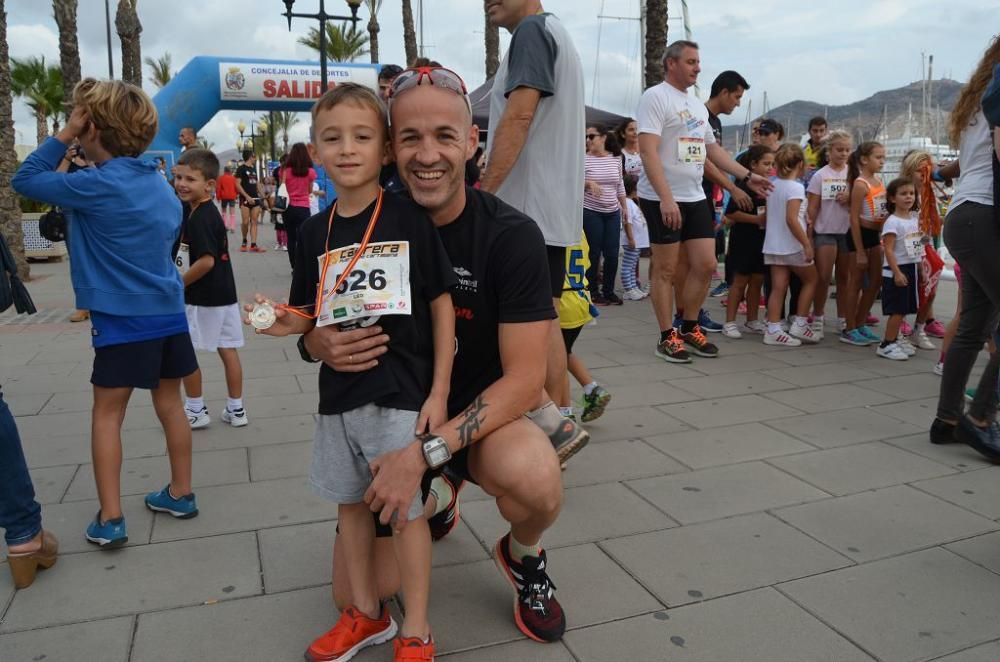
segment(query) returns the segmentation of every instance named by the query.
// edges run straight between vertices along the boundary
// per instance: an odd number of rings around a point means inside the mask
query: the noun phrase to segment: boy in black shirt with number
[[[184,282],[186,311],[192,342],[196,350],[218,352],[224,366],[228,392],[227,404],[220,415],[223,421],[235,427],[247,426],[248,420],[242,401],[242,367],[237,351],[244,343],[242,324],[224,221],[212,201],[212,192],[221,167],[217,157],[208,149],[192,148],[182,153],[175,170],[175,188],[185,207],[185,218],[182,224],[176,263]],[[203,399],[201,373],[199,369],[184,379],[186,395],[185,413],[193,430],[209,426],[210,417]]]
[[[379,185],[379,170],[389,157],[388,127],[385,106],[372,90],[359,85],[343,84],[327,92],[313,107],[311,156],[321,162],[336,184],[339,198],[331,208],[305,221],[300,229],[288,306],[274,306],[273,317],[258,318],[256,309],[250,317],[261,333],[278,336],[307,333],[316,325],[336,324],[342,329],[379,324],[392,339],[374,369],[358,373],[337,372],[324,363],[320,369],[320,401],[310,478],[316,493],[338,504],[340,537],[354,604],[345,608],[333,628],[315,640],[305,654],[308,660],[347,660],[364,647],[392,640],[398,628],[379,600],[374,572],[374,519],[364,498],[372,479],[370,465],[378,458],[412,449],[414,438],[446,422],[452,363],[455,350],[455,314],[449,291],[457,281],[439,236],[425,212],[409,200],[383,191]],[[396,659],[433,659],[434,647],[427,618],[430,581],[430,533],[419,493],[405,511],[395,513],[394,541],[404,596],[405,617],[395,647]],[[424,435],[423,455],[413,459],[437,469],[450,457],[445,446],[442,460],[440,438]],[[385,509],[383,524],[393,515]]]

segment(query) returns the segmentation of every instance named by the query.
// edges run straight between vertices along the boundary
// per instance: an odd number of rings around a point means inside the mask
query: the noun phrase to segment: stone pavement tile
[[[903,402],[871,407],[872,410],[890,417],[918,425],[923,429],[928,429],[936,413],[938,400],[937,396],[918,400],[912,400]]]
[[[634,577],[669,607],[698,602],[848,566],[853,562],[764,512],[717,521],[605,541],[599,544]]]
[[[248,416],[253,420],[259,419],[300,415],[311,415],[317,411],[317,399],[310,395],[294,392],[280,395],[276,394],[244,400]],[[214,422],[222,423],[216,416],[220,415],[225,402],[224,392],[220,392],[221,399],[216,400],[215,406],[209,408]]]
[[[879,379],[854,381],[857,386],[887,394],[901,400],[915,400],[932,397],[937,397],[940,389],[941,378],[931,372],[895,377],[884,377]]]
[[[52,532],[59,539],[61,555],[83,552],[98,552],[99,548],[87,541],[83,535],[87,526],[94,518],[99,508],[99,503],[94,500],[68,503],[56,503],[42,506],[42,519],[44,528]],[[122,497],[122,508],[126,517],[129,539],[127,547],[146,545],[149,541],[152,525],[153,513],[146,508],[140,496]],[[6,547],[0,538],[0,551],[5,553]]]
[[[649,444],[694,469],[698,469],[814,450],[814,447],[797,440],[790,436],[758,423],[747,423],[734,426],[661,435],[643,439]]]
[[[429,610],[429,620],[434,631],[438,654],[508,642],[524,638],[514,623],[512,607],[514,598],[513,590],[491,560],[474,563],[441,567],[432,569],[431,585],[432,589]],[[556,557],[549,555],[550,568]]]
[[[770,394],[766,397],[809,413],[818,413],[828,411],[885,404],[900,399],[895,397],[860,387],[854,384],[832,384],[820,386],[807,387]]]
[[[915,483],[914,486],[952,503],[992,519],[1000,519],[1000,467],[989,467],[979,470]]]
[[[243,361],[244,379],[265,378],[286,375],[308,375],[317,380],[319,369],[316,364],[309,363],[298,358],[294,361],[254,362]]]
[[[856,348],[850,348],[840,343],[830,334],[827,339],[820,346],[807,346],[791,349],[785,349],[770,354],[773,358],[785,364],[795,366],[815,366],[825,364],[846,362],[874,357],[874,350],[851,351]]]
[[[42,438],[54,435],[58,436],[89,432],[91,427],[91,412],[75,412],[69,413],[48,415],[42,414],[34,416],[20,417],[16,418],[19,434],[24,443],[37,438]]]
[[[35,357],[44,352],[40,352],[37,344],[27,343],[17,343],[21,348],[15,350],[12,343],[8,342],[0,343],[0,348],[5,350],[0,355],[0,368],[19,366],[24,366],[30,364]]]
[[[312,414],[266,418],[255,418],[251,411],[249,424],[244,427],[236,428],[217,422],[207,429],[195,431],[194,438],[194,447],[199,450],[217,450],[268,445],[272,444],[312,440],[315,427],[315,420]]]
[[[668,660],[675,662],[872,662],[870,658],[845,639],[773,589],[762,589],[667,611],[662,611],[594,627],[568,632],[563,640],[578,661],[585,662],[606,662],[610,660]]]
[[[902,485],[778,510],[774,513],[783,520],[840,552],[859,562],[867,561],[944,543],[994,530],[997,524],[908,486]]]
[[[682,377],[698,376],[698,373],[685,366],[674,364],[668,364],[656,358],[650,348],[649,360],[639,365],[634,365],[599,368],[592,371],[593,378],[601,384],[612,387],[637,384],[651,384]]]
[[[231,449],[233,450],[198,452],[193,453],[193,487],[196,492],[202,487],[249,482],[246,449]],[[124,460],[121,473],[121,495],[143,495],[160,489],[170,481],[169,459],[165,456]],[[97,491],[93,476],[93,466],[89,464],[81,466],[63,501],[75,501],[97,499]]]
[[[930,352],[922,352],[906,361],[874,360],[863,362],[865,369],[885,377],[894,377],[923,374],[933,374],[933,368],[937,361],[938,353],[933,353],[933,359]]]
[[[249,448],[250,468],[251,481],[259,481],[308,475],[312,454],[313,441],[308,441],[277,444]]]
[[[179,660],[225,662],[244,662],[251,660],[274,662],[300,662],[310,642],[330,628],[338,616],[331,603],[329,587],[318,587],[304,590],[189,607],[139,615],[131,662],[173,662]],[[380,646],[364,651],[353,659],[359,662],[370,662],[391,658],[391,647]],[[258,633],[263,636],[247,636]]]
[[[608,409],[631,408],[641,406],[669,404],[694,400],[698,397],[687,391],[682,390],[664,382],[657,382],[646,384],[636,384],[607,387],[613,397]]]
[[[4,366],[3,371],[5,390],[5,400],[7,396],[7,383],[15,383],[11,380],[18,380],[23,378],[44,376],[51,377],[68,377],[77,364],[74,363],[63,363],[65,364]],[[23,350],[9,347],[5,344],[4,337],[0,335],[0,354],[15,353]]]
[[[595,356],[618,365],[639,365],[648,363],[651,360],[650,353],[637,348],[620,346],[618,349],[610,350],[604,350],[596,353]],[[590,357],[587,357],[584,362],[589,367],[593,367],[588,361]],[[649,344],[650,340],[646,337],[646,343]]]
[[[87,373],[78,375],[50,374],[42,373],[43,368],[19,375],[15,374],[8,374],[8,369],[4,368],[4,392],[14,394],[43,394],[80,391],[85,390],[89,387],[90,370],[93,366],[88,364]]]
[[[101,620],[56,627],[24,631],[0,636],[0,648],[3,652],[4,662],[29,662],[69,660],[99,660],[103,662],[127,662],[132,636],[133,618],[128,616],[114,619]]]
[[[568,546],[631,534],[669,528],[677,524],[620,483],[607,483],[597,485],[565,489],[562,511],[554,526],[545,533],[543,545],[548,548]],[[485,547],[491,548],[498,538],[509,530],[509,525],[500,517],[494,500],[463,503],[461,510],[462,517]]]
[[[486,648],[479,648],[440,657],[448,662],[509,662],[513,660],[522,660],[528,662],[575,662],[575,658],[561,642],[549,644],[541,644],[527,640],[522,640],[515,642],[493,646]]]
[[[835,411],[783,419],[765,421],[767,425],[821,448],[830,448],[912,434],[925,429],[921,426],[913,423],[905,423],[867,408],[861,407],[853,409]]]
[[[779,379],[801,387],[807,387],[849,382],[872,378],[877,374],[864,369],[864,362],[854,361],[846,362],[781,368],[761,371],[761,374]]]
[[[318,393],[318,378],[316,374],[307,374],[309,375],[298,374],[295,377],[302,392],[316,394]],[[318,404],[318,397],[315,398]]]
[[[682,524],[712,520],[825,498],[829,495],[775,468],[760,462],[751,462],[743,464],[712,468],[670,476],[629,481],[627,485]]]
[[[27,437],[21,434],[22,443],[29,468],[86,464],[92,460],[90,427],[88,423],[86,431],[68,435],[50,435]],[[123,431],[123,454],[125,458],[151,457],[166,454],[165,441],[161,430],[147,430],[143,431]]]
[[[694,372],[693,376],[731,374],[741,372],[750,372],[777,368],[786,366],[786,364],[772,358],[772,352],[755,351],[742,354],[729,355],[725,354],[720,349],[720,357],[716,359],[695,358],[693,363],[689,366]]]
[[[955,469],[908,452],[882,442],[873,442],[785,457],[769,459],[770,463],[823,490],[838,496],[955,473]]]
[[[591,329],[585,328],[582,332],[573,349],[574,353],[580,353],[581,355],[594,354],[605,351],[616,351],[622,349],[622,345],[617,342],[614,338],[602,337],[597,337],[591,334],[591,331],[597,331],[597,329]]]
[[[29,469],[35,493],[36,500],[41,504],[59,503],[74,477],[78,472],[78,465],[67,465],[44,468]],[[87,479],[92,483],[93,477],[88,466],[87,471]]]
[[[332,520],[337,518],[337,505],[324,500],[314,494],[302,478],[279,480],[202,488],[198,492],[199,517],[189,520],[179,520],[168,515],[158,516],[152,540],[156,542],[192,538],[311,522]]]
[[[591,369],[616,367],[627,364],[610,359],[601,354],[594,351],[577,351],[577,347],[575,344],[574,349],[574,353],[587,367]],[[616,343],[616,348],[621,346]]]
[[[671,385],[683,389],[703,398],[712,397],[716,398],[755,393],[763,393],[794,388],[794,385],[775,378],[763,375],[758,372],[744,372],[720,375],[672,380]]]
[[[578,454],[573,457],[563,475],[564,486],[570,487],[620,481],[637,478],[670,474],[688,471],[686,467],[649,446],[641,440],[633,439],[591,444]]]
[[[929,422],[925,430],[919,433],[896,438],[887,439],[886,443],[896,446],[946,465],[951,466],[961,471],[970,471],[994,465],[991,462],[967,445],[960,443],[942,445],[930,444],[928,434]]]
[[[258,594],[261,589],[256,537],[254,532],[132,548],[110,553],[64,555],[59,559],[58,572],[40,574],[32,590],[17,592],[0,630],[5,632],[182,606],[200,604],[208,600],[218,600]]]
[[[946,545],[945,548],[975,563],[996,573],[1000,574],[1000,531],[970,538]]]
[[[996,662],[1000,657],[1000,642],[994,641],[957,653],[938,658],[937,657],[936,662]]]
[[[77,347],[65,348],[60,345],[51,344],[45,347],[45,349],[36,353],[28,362],[33,365],[46,364],[59,364],[75,362],[81,362],[81,359],[91,359],[93,354],[89,351],[81,357],[81,348]],[[18,363],[17,364],[22,365],[25,363]]]
[[[270,396],[301,393],[296,375],[278,375],[278,376],[244,379],[242,384],[243,396],[249,406],[253,406],[258,399],[265,399]],[[206,380],[203,386],[205,393],[212,396],[225,396],[227,392],[224,378],[217,381],[210,381]]]
[[[89,390],[82,390],[73,392],[57,393],[53,394],[44,408],[42,413],[47,414],[53,414],[75,412],[90,412],[93,405],[93,393]]]
[[[689,429],[687,425],[657,408],[646,406],[607,410],[603,416],[585,426],[590,433],[592,441],[608,441],[650,436]]]
[[[936,656],[1000,637],[1000,624],[996,617],[996,597],[1000,592],[1000,577],[943,549],[931,549],[833,572],[780,585],[781,591],[867,651],[887,662],[931,659]]]
[[[0,613],[4,612],[8,606],[10,601],[14,594],[15,590],[12,577],[5,561],[0,563]],[[6,559],[6,553],[4,553],[4,559]]]
[[[49,393],[31,394],[14,394],[4,393],[4,401],[9,407],[11,412],[15,417],[34,416],[40,413],[54,395]]]
[[[802,413],[800,411],[758,395],[746,395],[727,398],[705,400],[661,406],[656,408],[698,429],[731,425],[791,416]]]

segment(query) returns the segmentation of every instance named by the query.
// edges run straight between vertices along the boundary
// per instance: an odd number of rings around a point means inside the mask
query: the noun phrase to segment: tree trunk
[[[646,55],[645,78],[645,87],[648,88],[658,84],[664,80],[663,58],[667,44],[667,0],[646,0],[646,42],[644,46]]]
[[[367,29],[369,34],[369,45],[370,59],[371,63],[375,64],[379,63],[379,49],[378,36],[380,29],[380,27],[375,14],[373,12],[368,23]]]
[[[42,111],[34,111],[36,120],[36,137],[37,145],[40,147],[49,135],[48,128],[47,115]]]
[[[491,79],[496,73],[499,67],[500,58],[499,55],[500,39],[498,26],[492,25],[487,13],[485,16],[485,50],[486,54],[485,59],[486,78]]]
[[[404,33],[404,43],[406,62],[406,66],[412,66],[418,56],[416,36],[411,0],[402,0],[402,14]]]
[[[142,31],[142,26],[137,14],[136,8],[138,0],[119,0],[115,23],[117,32],[121,41],[122,55],[122,80],[142,88],[142,65],[140,35]]]
[[[72,91],[81,78],[81,68],[77,27],[77,12],[78,0],[53,0],[53,11],[59,30],[60,61],[62,73],[64,96],[64,107],[67,118],[71,113],[73,107],[72,98]]]
[[[17,159],[14,147],[15,137],[14,133],[10,68],[7,35],[7,16],[5,10],[5,0],[0,0],[0,229],[14,256],[18,272],[22,279],[27,281],[29,276],[29,267],[24,255],[20,208],[17,195],[10,185],[11,177],[17,166]]]

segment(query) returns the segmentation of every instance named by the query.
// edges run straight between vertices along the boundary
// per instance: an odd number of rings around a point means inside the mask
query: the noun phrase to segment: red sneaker
[[[266,252],[266,249],[260,247],[255,244],[251,244],[250,251],[250,252],[261,253]]]
[[[345,662],[367,647],[384,643],[395,637],[398,629],[394,620],[390,617],[387,607],[383,605],[380,619],[371,619],[352,606],[346,608],[333,628],[312,642],[305,654],[305,658],[311,662]]]
[[[946,329],[942,323],[936,319],[926,323],[925,331],[927,335],[938,338],[944,338]]]
[[[423,662],[433,662],[435,658],[435,648],[432,636],[426,643],[417,637],[405,638],[401,636],[394,640],[394,662],[416,661]]]
[[[442,511],[428,519],[432,541],[440,540],[450,533],[460,520],[459,505],[459,493],[464,486],[465,481],[456,477],[449,476],[447,472],[442,472],[440,477],[452,486],[452,499],[446,508]]]
[[[561,606],[554,596],[555,586],[548,577],[546,571],[546,552],[540,549],[539,556],[527,556],[520,562],[514,560],[509,551],[510,532],[497,541],[494,548],[494,559],[498,568],[514,589],[514,614],[515,622],[520,631],[533,640],[545,643],[557,641],[562,638],[565,630],[566,620]]]
[[[243,242],[240,247],[240,252],[247,252],[248,248],[246,243],[244,242]]]

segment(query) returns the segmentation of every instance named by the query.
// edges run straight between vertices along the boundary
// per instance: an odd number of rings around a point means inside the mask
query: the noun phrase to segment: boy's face
[[[215,179],[208,179],[199,171],[187,165],[176,165],[174,176],[175,188],[181,201],[189,203],[202,202],[211,198],[211,193],[215,183]]]
[[[320,161],[338,189],[356,189],[378,180],[382,166],[388,162],[389,146],[386,130],[375,110],[358,103],[347,101],[317,114],[314,123],[314,140],[310,147],[310,155],[314,161]]]

